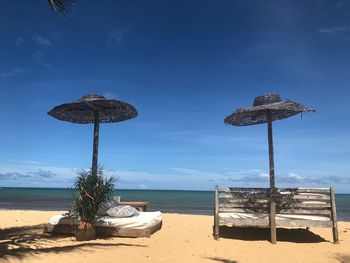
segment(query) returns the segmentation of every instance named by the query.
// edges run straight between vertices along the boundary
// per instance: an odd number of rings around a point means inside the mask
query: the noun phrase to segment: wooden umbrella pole
[[[92,167],[92,173],[95,175],[97,175],[98,157],[98,153],[99,135],[99,112],[97,111],[95,111],[94,128],[93,148]]]
[[[270,178],[270,222],[271,238],[271,242],[272,244],[276,244],[277,240],[276,229],[276,217],[275,219],[276,213],[275,191],[275,187],[274,166],[274,159],[273,142],[272,127],[272,123],[271,112],[268,112],[267,117],[268,115],[268,136],[269,156]]]

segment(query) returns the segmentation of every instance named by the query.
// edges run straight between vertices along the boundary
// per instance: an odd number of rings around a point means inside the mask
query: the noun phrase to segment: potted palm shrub
[[[95,218],[97,211],[102,204],[110,200],[113,194],[116,178],[112,176],[108,179],[104,177],[102,168],[98,167],[96,173],[91,170],[83,170],[79,172],[74,184],[75,196],[74,194],[72,213],[74,218],[79,221],[76,231],[76,241],[83,241],[96,239],[95,222]]]

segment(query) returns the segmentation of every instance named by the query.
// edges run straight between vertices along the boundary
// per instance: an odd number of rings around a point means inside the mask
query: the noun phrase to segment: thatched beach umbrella
[[[120,101],[112,99],[108,99],[102,96],[92,94],[83,97],[79,100],[70,103],[59,105],[48,112],[49,115],[59,120],[80,124],[85,124],[94,123],[93,155],[92,160],[92,171],[95,176],[97,172],[98,160],[99,127],[99,123],[106,123],[119,122],[133,118],[137,116],[137,110],[130,104]]]
[[[238,109],[224,120],[225,124],[230,124],[236,126],[244,126],[267,123],[268,129],[269,167],[270,165],[270,217],[271,239],[271,243],[276,243],[276,233],[275,212],[276,208],[275,197],[275,188],[274,165],[273,140],[272,131],[272,122],[278,120],[290,117],[299,113],[315,111],[315,110],[293,101],[289,100],[281,101],[279,94],[270,93],[268,94],[256,97],[253,104],[253,107],[249,108],[242,108]]]

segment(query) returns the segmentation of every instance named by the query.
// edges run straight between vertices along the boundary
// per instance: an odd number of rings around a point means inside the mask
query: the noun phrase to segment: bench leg
[[[214,223],[213,230],[214,233],[213,234],[215,240],[219,240],[219,228],[218,224]]]
[[[337,222],[336,205],[335,200],[335,196],[334,189],[332,188],[330,188],[331,207],[332,223],[333,240],[334,244],[338,244],[339,242],[338,229]]]
[[[336,226],[332,228],[333,236],[333,242],[334,244],[338,244],[340,243],[339,240],[338,231],[337,224]]]
[[[271,201],[270,206],[270,216],[269,220],[270,226],[271,242],[272,244],[276,244],[277,242],[277,238],[276,221],[276,205],[275,201]]]

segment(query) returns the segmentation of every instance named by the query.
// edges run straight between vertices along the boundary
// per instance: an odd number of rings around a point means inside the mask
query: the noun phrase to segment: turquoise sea
[[[121,196],[121,200],[136,201],[146,201],[151,202],[147,210],[151,211],[159,210],[165,213],[207,214],[208,215],[213,214],[214,202],[214,191],[192,191],[170,190],[116,190],[115,195]],[[71,189],[47,188],[0,188],[0,209],[16,209],[39,210],[66,210],[70,208],[73,193]],[[350,221],[350,194],[336,194],[336,200],[338,220],[343,221]]]

